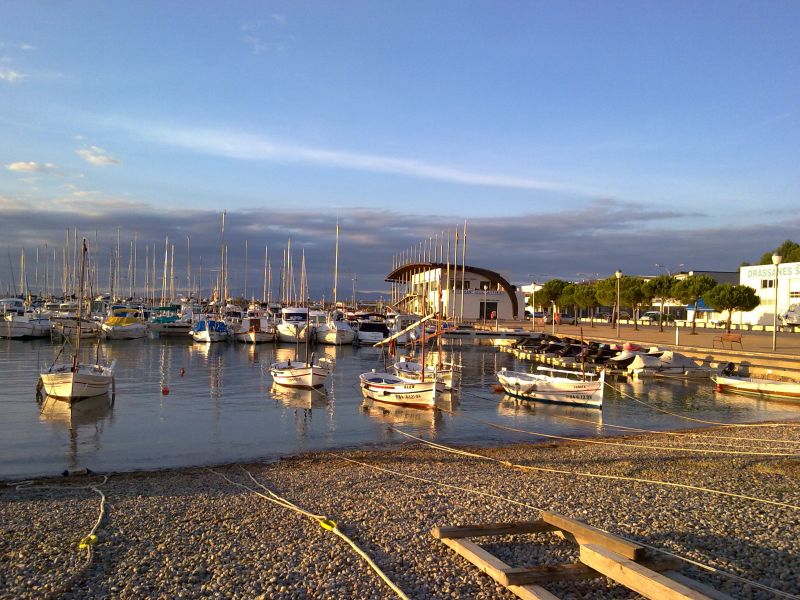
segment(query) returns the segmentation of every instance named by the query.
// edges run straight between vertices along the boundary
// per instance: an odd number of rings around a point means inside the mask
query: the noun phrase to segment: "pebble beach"
[[[392,598],[392,591],[351,548],[312,519],[226,481],[235,481],[264,493],[247,475],[305,510],[331,519],[411,598],[512,598],[516,597],[432,536],[432,527],[536,519],[539,509],[554,511],[608,531],[780,591],[787,598],[800,593],[800,423],[771,426],[693,430],[680,435],[658,434],[603,438],[604,444],[574,442],[519,444],[466,450],[511,463],[569,472],[559,473],[508,468],[499,462],[445,452],[412,440],[396,447],[296,455],[274,462],[150,472],[112,474],[98,489],[107,497],[90,564],[78,545],[99,517],[100,495],[86,486],[104,482],[98,474],[35,481],[35,485],[18,490],[11,482],[0,488],[0,598]],[[577,547],[550,534],[480,538],[480,544],[514,567],[577,561]],[[637,598],[636,594],[608,579],[554,582],[544,587],[561,598]],[[685,562],[680,572],[736,598],[771,598],[779,595]],[[769,500],[777,504],[683,488],[608,478],[589,477],[585,474],[621,476],[683,484]],[[701,449],[748,452],[752,454],[703,453]]]

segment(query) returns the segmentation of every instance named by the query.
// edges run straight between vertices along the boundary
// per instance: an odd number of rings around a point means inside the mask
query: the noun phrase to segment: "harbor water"
[[[489,424],[504,425],[537,433],[566,437],[586,437],[631,433],[613,425],[654,430],[685,429],[707,425],[704,421],[724,423],[800,419],[800,405],[715,392],[711,381],[609,382],[602,410],[520,401],[497,393],[495,372],[501,368],[527,370],[532,367],[491,346],[479,346],[459,341],[445,347],[445,360],[462,364],[461,391],[445,394],[440,410],[432,411],[365,403],[358,386],[358,374],[391,365],[386,354],[375,348],[318,346],[311,351],[336,359],[336,368],[326,391],[287,390],[273,387],[268,368],[272,361],[305,356],[304,347],[278,345],[198,344],[186,339],[159,338],[85,345],[85,359],[117,360],[115,396],[90,399],[72,405],[48,398],[37,401],[35,390],[40,371],[52,363],[61,347],[47,340],[20,341],[0,339],[0,479],[55,475],[65,470],[121,471],[146,470],[268,459],[309,451],[395,444],[411,441],[394,428],[448,444],[475,445],[553,440],[544,436],[493,428]]]

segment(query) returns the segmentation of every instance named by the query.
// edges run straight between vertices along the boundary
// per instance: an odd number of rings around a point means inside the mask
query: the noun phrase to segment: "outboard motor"
[[[736,367],[734,363],[730,362],[727,362],[721,370],[721,374],[726,376],[730,376],[734,374],[736,370]]]

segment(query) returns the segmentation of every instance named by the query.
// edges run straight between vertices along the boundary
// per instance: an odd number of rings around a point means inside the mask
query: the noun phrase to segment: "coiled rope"
[[[246,473],[253,482],[268,494],[262,493],[251,487],[228,478],[227,476],[212,469],[206,469],[210,472],[220,477],[233,485],[247,490],[266,500],[283,507],[297,512],[317,522],[322,528],[335,534],[347,543],[394,592],[401,600],[409,600],[408,596],[395,584],[391,581],[366,553],[357,546],[355,542],[340,530],[335,522],[323,515],[319,515],[305,510],[296,504],[272,491],[256,480],[250,472],[240,466],[239,468]]]
[[[754,502],[767,504],[800,511],[800,506],[716,489],[677,483],[618,475],[601,474],[579,471],[568,471],[568,470],[517,464],[512,462],[476,453],[450,447],[427,440],[406,432],[391,425],[391,429],[405,436],[442,451],[471,457],[498,463],[510,468],[570,475],[582,477],[627,481],[687,489],[742,499]]]
[[[800,600],[800,596],[790,594],[745,578],[735,574],[659,547],[653,546],[638,540],[633,540],[615,533],[615,535],[649,549],[678,559],[708,572],[728,578],[790,600]],[[505,502],[538,511],[546,510],[508,497],[475,489],[445,483],[440,481],[417,476],[389,469],[353,459],[332,451],[331,455],[346,461],[389,474],[426,483],[432,485],[459,490],[478,495],[501,500]],[[598,528],[606,533],[612,533],[605,530]]]
[[[94,554],[94,547],[98,542],[97,531],[105,515],[106,496],[99,488],[107,483],[109,476],[105,475],[102,482],[98,484],[90,484],[83,486],[36,486],[33,481],[19,482],[14,488],[19,491],[34,490],[70,490],[89,489],[100,496],[99,512],[98,517],[90,531],[78,543],[78,550],[86,550],[85,560],[78,570],[61,583],[59,587],[45,595],[48,600],[60,597],[70,591],[79,580],[88,570],[93,562]]]

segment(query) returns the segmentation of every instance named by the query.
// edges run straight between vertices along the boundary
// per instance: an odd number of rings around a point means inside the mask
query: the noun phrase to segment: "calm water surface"
[[[480,444],[540,440],[544,438],[492,428],[476,419],[544,433],[568,436],[614,435],[618,430],[602,426],[611,424],[662,430],[701,425],[662,413],[607,389],[602,410],[521,402],[494,392],[496,370],[502,367],[527,369],[513,357],[492,347],[456,343],[445,350],[463,365],[462,392],[445,398],[442,407],[453,412],[425,411],[364,404],[357,383],[359,373],[384,368],[384,357],[376,348],[318,347],[316,352],[335,357],[337,364],[327,393],[274,389],[267,368],[272,361],[294,357],[295,346],[246,346],[242,344],[195,344],[189,339],[159,339],[104,342],[99,350],[102,360],[117,360],[116,393],[113,403],[106,397],[84,400],[70,410],[66,403],[49,399],[36,403],[35,387],[40,371],[51,363],[59,347],[46,340],[24,341],[0,340],[0,479],[57,474],[65,469],[87,468],[101,472],[189,466],[274,457],[305,451],[371,445],[387,445],[407,440],[390,426],[447,443]],[[698,419],[722,422],[740,422],[800,418],[800,406],[714,392],[711,382],[614,384],[628,394],[659,408]],[[96,348],[87,348],[86,357],[94,356]]]

